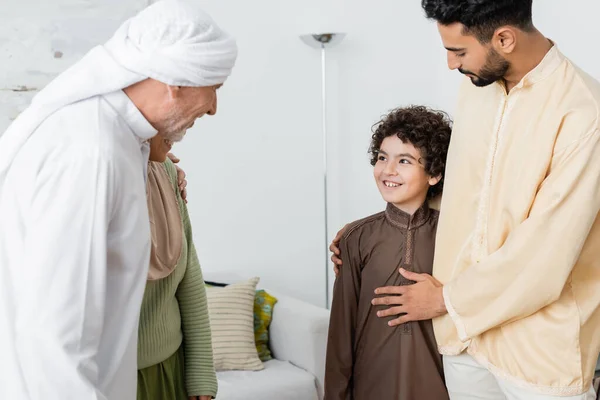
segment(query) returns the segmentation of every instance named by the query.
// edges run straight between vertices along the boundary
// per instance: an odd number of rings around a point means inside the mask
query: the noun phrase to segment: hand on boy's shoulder
[[[336,276],[338,276],[340,271],[340,266],[342,265],[342,261],[340,257],[340,252],[339,245],[342,237],[347,229],[349,224],[346,224],[336,235],[329,247],[329,250],[333,253],[331,257],[331,261],[332,261],[334,265],[333,269]]]

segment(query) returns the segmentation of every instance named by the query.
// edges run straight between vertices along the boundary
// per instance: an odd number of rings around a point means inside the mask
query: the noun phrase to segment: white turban
[[[105,47],[114,59],[122,66],[132,71],[173,86],[211,86],[223,83],[230,74],[235,62],[237,54],[236,44],[232,37],[223,32],[206,13],[191,4],[180,1],[164,0],[144,10],[135,17],[122,25]]]
[[[0,138],[0,194],[2,190],[7,170],[20,149],[41,123],[50,115],[64,106],[96,96],[113,92],[149,78],[174,86],[206,87],[223,83],[230,74],[237,56],[237,47],[234,39],[218,27],[210,16],[196,6],[183,0],[160,0],[124,23],[107,43],[93,48],[79,61],[56,78],[34,97],[30,106],[14,121]]]

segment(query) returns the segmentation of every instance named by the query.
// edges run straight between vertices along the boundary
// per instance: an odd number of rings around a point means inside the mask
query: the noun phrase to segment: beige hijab
[[[163,165],[156,162],[150,162],[148,166],[147,197],[151,231],[151,248],[150,265],[147,280],[157,280],[162,279],[170,275],[176,267],[181,255],[183,240],[183,227],[177,198],[172,184]]]

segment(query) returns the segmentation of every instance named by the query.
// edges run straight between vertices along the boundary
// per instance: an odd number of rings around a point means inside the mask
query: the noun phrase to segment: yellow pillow
[[[272,318],[273,308],[277,301],[278,300],[263,290],[257,290],[256,292],[254,304],[254,331],[256,348],[261,361],[267,361],[273,359],[269,348],[269,328]]]

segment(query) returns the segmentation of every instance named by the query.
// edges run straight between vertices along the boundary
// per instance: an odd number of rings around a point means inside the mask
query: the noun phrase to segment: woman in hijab
[[[150,140],[150,161],[148,166],[147,197],[150,218],[152,243],[149,272],[141,310],[138,351],[138,400],[208,400],[217,396],[217,383],[213,360],[212,346],[205,288],[199,263],[194,246],[188,211],[178,186],[176,169],[172,161],[167,158],[172,143],[159,134]]]

